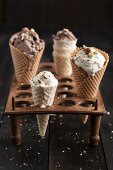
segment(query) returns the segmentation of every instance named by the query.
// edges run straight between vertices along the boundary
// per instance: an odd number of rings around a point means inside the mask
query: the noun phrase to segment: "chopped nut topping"
[[[53,38],[57,40],[59,40],[64,39],[62,40],[66,39],[71,40],[76,40],[76,39],[73,33],[67,29],[66,28],[62,29],[64,30],[58,31],[56,35],[53,35]]]
[[[84,51],[87,55],[91,53],[91,49],[89,48],[85,48],[83,49]]]

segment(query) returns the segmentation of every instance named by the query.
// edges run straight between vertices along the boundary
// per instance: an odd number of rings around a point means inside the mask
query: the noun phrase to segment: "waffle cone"
[[[83,81],[88,75],[82,68],[76,66],[74,62],[71,60],[71,62],[73,73],[74,78],[76,86],[77,89],[80,85],[82,80]]]
[[[87,115],[81,115],[81,120],[83,124],[86,124],[87,121],[89,116]]]
[[[50,114],[49,116],[49,114],[45,114],[43,115],[36,115],[37,119],[39,132],[41,137],[44,137],[45,135],[48,124]]]
[[[70,57],[55,56],[54,56],[55,70],[56,74],[57,74],[63,77],[70,76],[72,73],[72,68],[70,60]]]
[[[17,81],[21,83],[29,83],[29,79],[30,80],[36,75],[40,60],[44,50],[44,48],[36,54],[33,58],[29,59],[25,54],[18,49],[16,48],[12,45],[11,44],[10,42],[9,45],[11,53],[14,66],[16,77]]]
[[[33,99],[35,105],[36,105],[41,108],[45,108],[47,106],[51,106],[53,103],[57,87],[57,84],[56,86],[48,87],[43,88],[45,87],[39,87],[31,86]]]
[[[81,68],[77,67],[75,63],[74,64],[72,60],[71,62],[72,64],[73,74],[77,88],[77,93],[79,97],[84,98],[88,98],[86,99],[94,98],[97,94],[99,87],[101,81],[107,66],[108,62],[109,62],[109,58],[108,54],[103,51],[100,50],[95,48],[97,50],[105,57],[106,61],[102,69],[100,70],[93,76],[90,75],[90,76]]]
[[[36,105],[41,108],[45,108],[47,106],[51,106],[53,104],[56,91],[57,87],[57,83],[55,86],[47,87],[43,88],[45,87],[40,87],[40,86],[38,87],[31,85],[32,93],[32,97],[35,105]],[[43,115],[36,115],[38,122],[38,126],[40,135],[43,137],[45,136],[46,131],[49,119],[49,116],[51,115],[45,114]]]

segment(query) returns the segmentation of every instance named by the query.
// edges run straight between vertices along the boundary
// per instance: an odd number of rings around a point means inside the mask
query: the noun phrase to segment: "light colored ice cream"
[[[31,85],[38,87],[40,86],[41,87],[47,87],[54,86],[58,84],[58,81],[50,71],[43,71],[41,72],[30,81]]]
[[[53,103],[57,87],[58,83],[58,81],[50,71],[43,71],[41,72],[30,81],[33,97],[34,104],[40,107],[41,108],[45,108],[47,106],[51,106]]]
[[[53,43],[54,41],[53,48],[53,57],[55,65],[55,70],[56,74],[61,75],[59,76],[65,77],[70,76],[72,73],[72,69],[70,59],[73,53],[75,52],[76,48],[77,39],[73,34],[72,32],[67,29],[63,29],[63,30],[57,32],[56,35],[53,35]]]
[[[67,29],[62,29],[64,30],[58,31],[56,35],[53,35],[53,39],[54,43],[53,48],[53,54],[54,58],[56,56],[66,57],[70,57],[70,55],[76,48],[77,39],[73,34],[72,32]]]
[[[89,47],[83,46],[83,48],[80,48],[82,49],[78,51],[75,56],[72,57],[72,61],[79,67],[83,68],[88,74],[89,75],[90,75],[94,76],[95,74],[96,73],[103,68],[105,61],[106,61],[104,56],[98,51],[92,47]]]
[[[16,33],[10,38],[10,42],[11,44],[22,52],[30,59],[35,56],[36,53],[40,51],[44,48],[45,44],[44,40],[40,39],[38,34],[37,34],[33,28],[29,29],[26,27],[24,27],[21,31]]]

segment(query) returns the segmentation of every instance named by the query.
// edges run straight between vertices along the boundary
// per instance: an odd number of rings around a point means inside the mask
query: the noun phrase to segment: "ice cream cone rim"
[[[105,57],[106,61],[108,60],[109,62],[109,56],[106,52],[95,47],[90,47],[88,48],[93,48],[99,52]],[[77,52],[83,49],[83,47],[77,47],[74,54],[71,56],[71,60],[73,61],[73,58]],[[105,63],[106,63],[106,62],[105,61]]]

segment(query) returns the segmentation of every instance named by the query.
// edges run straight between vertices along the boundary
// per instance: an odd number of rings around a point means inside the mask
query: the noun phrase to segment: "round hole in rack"
[[[18,90],[28,90],[32,87],[28,84],[22,84],[24,85],[19,85],[17,89]]]
[[[33,95],[31,93],[27,92],[20,92],[22,93],[18,93],[16,96],[16,98],[22,98],[31,97]]]
[[[65,100],[61,102],[58,104],[61,106],[74,106],[76,104],[75,101],[71,100]]]
[[[74,89],[73,88],[73,86],[69,85],[60,85],[58,88],[58,89],[67,91],[68,90]]]
[[[29,101],[17,101],[16,100],[15,105],[17,108],[22,108],[27,107],[32,105],[33,104]]]
[[[81,101],[78,103],[80,106],[87,107],[95,107],[95,102],[94,101],[84,100],[85,101]]]
[[[64,83],[69,83],[73,81],[71,78],[61,78],[59,81],[59,82]]]
[[[46,70],[48,71],[54,68],[50,65],[45,65],[40,68],[40,70],[44,71],[42,70]]]
[[[73,93],[69,92],[59,92],[58,95],[58,97],[62,98],[73,97],[75,95]]]

